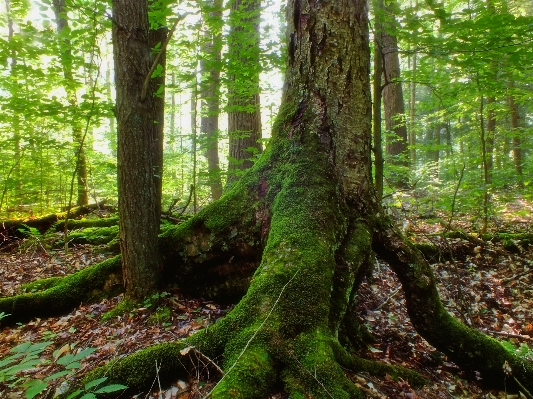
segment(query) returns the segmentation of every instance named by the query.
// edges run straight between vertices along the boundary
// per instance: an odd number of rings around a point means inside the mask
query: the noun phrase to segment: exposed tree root
[[[441,303],[436,286],[435,278],[429,265],[418,252],[391,227],[383,226],[375,233],[374,249],[383,259],[389,263],[401,282],[406,301],[409,316],[417,332],[431,344],[444,353],[461,368],[468,371],[478,373],[484,384],[492,387],[518,389],[514,377],[527,389],[531,391],[533,387],[533,364],[522,359],[508,351],[496,340],[472,328],[466,326],[451,316]],[[513,379],[506,370],[507,364],[512,372]]]

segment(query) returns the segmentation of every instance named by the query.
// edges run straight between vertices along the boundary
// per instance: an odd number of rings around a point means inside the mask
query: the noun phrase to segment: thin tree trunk
[[[417,61],[417,55],[415,51],[412,58],[412,81],[410,84],[410,91],[411,89],[410,98],[409,123],[409,140],[410,156],[411,170],[416,170],[416,136],[415,127],[416,105],[416,83]]]
[[[383,56],[381,43],[375,36],[374,41],[374,56],[373,63],[374,67],[373,78],[373,106],[372,110],[373,128],[373,145],[375,177],[375,185],[377,198],[380,202],[383,196],[384,168],[383,150],[382,139],[382,120],[381,115],[382,93]],[[377,19],[375,24],[377,32],[382,29],[381,23]],[[376,0],[374,4],[379,5],[380,0]]]
[[[72,50],[69,38],[62,37],[69,28],[68,23],[67,11],[65,8],[65,0],[53,0],[58,35],[60,36],[61,50],[60,54],[65,82],[64,87],[67,94],[68,101],[74,116],[72,122],[72,134],[75,147],[77,183],[77,206],[87,205],[89,201],[89,193],[87,181],[87,175],[86,156],[83,141],[82,126],[76,118],[76,112],[78,105],[77,94],[73,87],[75,83],[72,67]]]
[[[213,200],[217,200],[221,197],[223,188],[222,186],[218,147],[220,103],[220,76],[222,41],[222,12],[223,0],[207,0],[207,2],[212,9],[205,21],[205,26],[203,56],[200,62],[200,66],[202,79],[201,86],[202,109],[201,118],[201,134],[205,136],[205,143],[206,155],[208,163],[208,180]]]
[[[21,132],[20,119],[14,115],[13,115],[11,127],[13,133],[14,153],[13,167],[10,171],[15,182],[13,196],[20,204],[22,191],[22,178],[20,165],[22,157],[21,138]],[[16,49],[12,48],[9,55],[11,59],[10,62],[10,75],[13,86],[10,89],[10,94],[12,98],[15,98],[19,95],[18,90],[18,79],[16,70],[17,68],[17,54]],[[14,35],[14,22],[11,16],[11,0],[5,0],[6,15],[8,19],[7,23],[8,29],[8,42],[12,42]],[[7,178],[6,180],[5,190],[2,196],[2,200],[10,198],[6,195],[8,189]],[[8,214],[9,217],[9,204],[7,204]]]
[[[228,184],[238,180],[242,171],[250,168],[253,164],[252,158],[263,150],[259,140],[262,134],[260,106],[260,97],[259,76],[260,72],[259,55],[259,45],[260,41],[259,28],[261,4],[261,0],[232,0],[229,20],[230,30],[228,38],[228,52],[229,56],[227,69],[228,79],[228,124],[229,146]]]
[[[495,104],[495,99],[492,95],[487,98],[486,111],[487,109],[487,120],[485,132],[486,148],[486,157],[487,171],[486,184],[492,184],[492,180],[494,168],[494,150],[496,123],[496,116],[493,107],[494,102]]]
[[[389,14],[386,18],[388,20],[392,19],[392,22],[382,23],[382,30],[378,35],[383,53],[383,75],[384,79],[383,100],[385,115],[385,123],[388,134],[386,142],[386,153],[388,162],[401,168],[393,172],[389,180],[393,186],[400,187],[408,187],[408,181],[409,153],[407,148],[408,140],[402,85],[398,80],[400,77],[400,66],[394,16],[393,11],[395,4],[389,4],[385,6],[382,0],[383,12]]]
[[[513,135],[512,136],[512,144],[513,160],[516,173],[517,173],[518,183],[521,187],[524,185],[523,178],[523,157],[522,153],[521,130],[522,126],[521,123],[522,119],[519,110],[518,106],[515,101],[514,97],[512,94],[508,96],[508,102],[511,113],[511,127]],[[511,82],[510,86],[511,90],[515,82]]]

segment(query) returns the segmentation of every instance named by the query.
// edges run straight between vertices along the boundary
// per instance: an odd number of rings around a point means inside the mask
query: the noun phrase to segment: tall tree
[[[259,26],[261,11],[261,0],[231,0],[231,6],[229,19],[228,52],[227,66],[228,106],[229,161],[228,170],[228,183],[237,180],[242,172],[254,163],[250,159],[262,151],[262,147],[259,141],[262,135],[262,130],[260,106],[260,88],[259,84],[260,66],[259,60],[260,50],[259,46],[260,42]]]
[[[382,96],[383,88],[382,84],[383,64],[383,51],[380,32],[383,30],[382,17],[376,17],[374,26],[377,33],[374,35],[373,82],[373,94],[372,98],[373,102],[372,116],[373,132],[374,174],[375,189],[378,200],[381,201],[383,194],[384,172],[384,163],[382,137]],[[383,0],[374,0],[373,3],[376,15],[383,12]]]
[[[518,177],[518,183],[521,187],[524,185],[523,180],[523,168],[522,139],[522,119],[518,105],[515,100],[512,91],[508,96],[508,104],[510,109],[511,115],[512,148],[513,154],[513,160],[516,173]],[[514,82],[510,82],[509,89],[512,90],[514,86]]]
[[[149,21],[150,5],[158,2],[143,0],[113,0],[113,27],[112,31],[114,54],[116,89],[116,107],[118,147],[119,232],[124,282],[127,296],[133,299],[140,298],[158,289],[161,266],[158,255],[158,235],[160,228],[162,179],[164,103],[162,87],[164,83],[164,76],[152,77],[156,57],[153,50],[158,45],[162,44],[166,36],[165,28],[153,29],[154,24],[162,26],[160,21]],[[164,55],[156,60],[164,68]],[[164,46],[160,46],[160,51],[164,51]]]
[[[85,146],[81,122],[77,116],[78,101],[76,89],[77,84],[74,78],[73,67],[73,60],[72,47],[69,38],[69,34],[70,30],[67,12],[65,5],[65,0],[53,0],[53,3],[60,46],[60,54],[64,77],[64,88],[66,92],[73,117],[71,121],[73,142],[75,147],[75,155],[77,183],[77,205],[79,206],[88,204],[89,200]]]
[[[219,199],[222,194],[222,187],[218,148],[220,101],[220,78],[222,42],[222,29],[223,25],[222,14],[223,0],[205,0],[203,7],[205,13],[204,20],[205,30],[203,48],[203,55],[200,61],[200,66],[202,79],[200,86],[202,102],[201,123],[201,133],[204,137],[206,156],[208,163],[208,181],[211,191],[211,195],[214,200]]]
[[[401,168],[392,173],[389,180],[392,185],[398,187],[407,187],[408,181],[409,154],[407,150],[408,142],[402,84],[400,80],[400,68],[398,42],[396,31],[396,25],[395,14],[399,8],[396,2],[388,2],[386,6],[381,0],[379,11],[375,16],[382,19],[380,26],[381,30],[378,34],[378,39],[382,53],[383,61],[383,100],[385,115],[385,123],[388,134],[386,142],[386,149],[387,161]]]

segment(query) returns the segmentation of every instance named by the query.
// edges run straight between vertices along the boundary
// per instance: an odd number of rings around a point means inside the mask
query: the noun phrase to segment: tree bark
[[[229,57],[227,61],[228,111],[229,156],[228,173],[228,183],[232,183],[239,179],[242,172],[253,165],[252,158],[262,151],[262,147],[259,141],[262,135],[262,130],[260,106],[260,93],[259,80],[260,70],[259,55],[260,51],[259,46],[260,41],[259,28],[261,4],[261,0],[232,0],[229,20],[230,30],[228,38],[228,51]]]
[[[400,67],[394,15],[394,8],[398,6],[394,3],[386,5],[381,1],[382,12],[387,14],[387,20],[392,18],[392,22],[381,24],[382,29],[379,33],[379,37],[383,58],[383,79],[384,83],[383,94],[383,100],[385,115],[385,123],[388,134],[386,142],[386,153],[388,162],[401,168],[394,171],[389,179],[390,183],[396,187],[408,187],[408,170],[409,164],[408,141],[402,85],[398,80],[400,77]]]
[[[222,10],[223,4],[222,0],[208,0],[207,2],[211,10],[204,20],[206,26],[206,30],[204,35],[203,56],[200,62],[200,66],[202,79],[201,84],[202,111],[201,116],[201,134],[204,135],[206,155],[208,163],[208,183],[210,187],[212,199],[216,200],[221,197],[223,188],[222,186],[218,147],[220,103],[220,78],[221,62],[222,40]]]
[[[118,134],[118,177],[120,245],[122,257],[123,275],[127,296],[133,299],[138,299],[158,289],[161,266],[158,255],[158,238],[161,210],[161,197],[163,138],[162,139],[164,97],[161,92],[156,95],[164,81],[164,77],[150,78],[150,69],[154,60],[152,49],[164,40],[166,33],[165,29],[150,30],[148,17],[149,5],[147,0],[113,0],[113,36],[116,86],[116,110]],[[146,79],[150,79],[146,97],[141,98]],[[160,62],[164,67],[164,56]]]
[[[374,178],[375,184],[375,193],[380,203],[383,195],[384,171],[383,144],[382,141],[382,94],[383,88],[382,84],[383,64],[383,50],[381,41],[379,39],[379,35],[375,35],[374,40],[374,56],[373,63],[374,67],[373,78],[373,104],[372,113],[373,135],[374,169],[375,168]],[[383,26],[377,17],[375,23],[375,28],[377,32],[382,32]],[[383,6],[382,0],[378,0],[373,2],[376,9]]]
[[[518,106],[515,101],[514,97],[512,94],[508,96],[508,102],[511,113],[511,119],[512,139],[513,159],[516,173],[517,173],[518,182],[519,186],[524,186],[523,177],[523,164],[521,132],[522,125],[521,122],[522,118],[521,117]],[[512,89],[513,84],[509,85]]]

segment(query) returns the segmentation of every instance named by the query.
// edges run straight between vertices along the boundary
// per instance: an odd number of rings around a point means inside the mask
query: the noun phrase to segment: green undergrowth
[[[58,386],[55,394],[65,392],[68,385],[66,379],[72,377],[77,369],[81,368],[81,362],[92,353],[96,351],[96,348],[76,348],[74,344],[63,345],[60,349],[55,350],[51,355],[44,356],[44,352],[54,343],[51,341],[45,341],[37,343],[25,342],[10,349],[9,354],[0,360],[0,394],[4,386],[12,392],[24,392],[25,399],[31,399],[40,395],[51,396],[55,386]],[[87,399],[95,399],[96,395],[121,391],[128,387],[120,384],[106,384],[107,376],[97,379],[88,381],[69,395],[67,399],[74,399],[80,397]],[[34,372],[37,367],[52,365],[56,372],[46,376],[36,376]]]
[[[164,298],[169,295],[167,292],[155,293],[142,301],[136,302],[126,298],[124,298],[111,310],[102,315],[102,321],[106,321],[129,313],[133,313],[141,309],[150,309],[154,311],[149,320],[150,321],[157,324],[158,320],[162,321],[166,321],[171,318],[171,313],[170,309],[159,305],[162,298]]]

